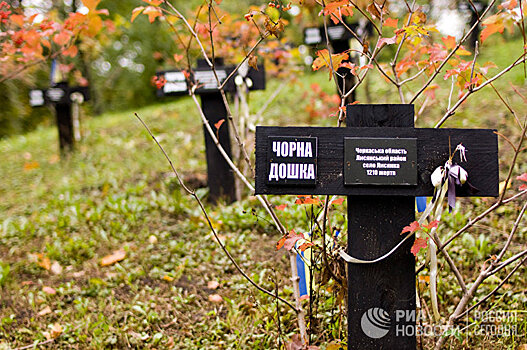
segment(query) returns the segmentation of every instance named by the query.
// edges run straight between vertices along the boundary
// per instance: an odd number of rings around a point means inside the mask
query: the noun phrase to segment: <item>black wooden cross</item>
[[[189,89],[188,80],[198,85],[195,91],[201,98],[202,109],[212,129],[216,131],[215,124],[222,120],[226,121],[227,113],[221,93],[218,89],[214,73],[204,60],[198,60],[198,66],[188,78],[183,71],[178,70],[162,71],[155,74],[159,77],[164,77],[166,84],[157,90],[157,96],[177,96],[188,95]],[[224,158],[218,150],[214,142],[204,126],[208,181],[210,200],[215,203],[219,198],[223,198],[230,202],[236,201],[234,173]],[[259,65],[257,70],[250,68],[241,69],[225,84],[224,91],[229,92],[235,92],[237,85],[245,84],[249,90],[265,90],[265,71],[263,65]],[[219,142],[228,155],[231,156],[231,148],[228,121],[220,126],[218,133]],[[235,66],[224,66],[222,59],[215,59],[215,70],[221,83],[235,70]]]
[[[473,189],[465,185],[456,189],[456,196],[498,196],[498,142],[493,129],[436,129],[414,128],[414,105],[347,105],[347,128],[315,127],[256,127],[256,194],[337,195],[348,195],[348,255],[363,260],[372,260],[384,255],[402,240],[401,230],[415,220],[415,196],[432,196],[434,189],[429,176],[437,167],[445,164],[454,148],[460,143],[465,145],[467,161],[461,163],[457,154],[453,159],[469,172],[468,179]],[[376,264],[348,264],[348,349],[416,349],[416,329],[415,258],[410,251],[413,240],[409,240],[393,254]]]
[[[61,153],[74,150],[75,141],[75,127],[72,115],[72,107],[74,103],[81,103],[77,99],[81,96],[81,101],[86,101],[90,99],[89,86],[80,86],[70,87],[66,81],[52,85],[49,89],[34,89],[29,91],[29,103],[31,107],[39,107],[48,104],[54,105],[59,138],[59,145]]]

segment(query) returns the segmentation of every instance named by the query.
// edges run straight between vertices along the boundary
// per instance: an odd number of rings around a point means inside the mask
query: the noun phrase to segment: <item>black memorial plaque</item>
[[[404,185],[413,186],[417,185],[417,138],[370,138],[352,137],[344,139],[344,185]]]
[[[318,142],[317,137],[274,136],[268,136],[268,163],[266,177],[267,184],[272,185],[316,185],[317,177],[317,148]]]

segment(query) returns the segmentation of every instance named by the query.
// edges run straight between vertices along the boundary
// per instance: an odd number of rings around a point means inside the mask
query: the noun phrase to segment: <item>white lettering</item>
[[[280,144],[279,142],[275,141],[273,141],[272,144],[272,151],[278,156],[280,156],[279,152]]]
[[[287,178],[290,179],[298,179],[299,173],[299,164],[287,164]]]
[[[279,163],[279,169],[278,171],[280,179],[283,179],[287,177],[286,166],[286,164],[285,163],[281,163],[280,165]]]
[[[315,179],[315,171],[314,164],[308,164],[307,179]]]
[[[307,142],[305,145],[305,157],[313,157],[312,152],[312,146],[311,142]]]
[[[277,181],[279,181],[278,170],[278,164],[276,163],[271,163],[270,166],[269,177],[269,181],[271,181],[274,179]]]
[[[297,148],[297,144],[299,143],[295,142],[290,142],[289,145],[289,157],[292,157]]]

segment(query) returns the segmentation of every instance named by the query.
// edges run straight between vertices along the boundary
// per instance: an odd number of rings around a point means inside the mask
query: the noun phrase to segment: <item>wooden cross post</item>
[[[58,131],[60,152],[63,153],[73,151],[75,143],[75,127],[72,115],[72,107],[75,102],[75,94],[82,94],[82,100],[86,101],[90,99],[89,87],[85,86],[70,87],[66,81],[52,85],[49,89],[34,89],[29,91],[29,103],[31,107],[40,107],[49,104],[54,106]]]
[[[444,165],[456,146],[461,143],[465,146],[467,161],[461,162],[457,154],[453,160],[467,170],[472,189],[466,184],[456,188],[456,196],[498,196],[498,146],[496,133],[489,129],[436,129],[414,128],[414,105],[347,105],[347,128],[309,127],[256,127],[256,194],[339,195],[348,195],[348,255],[363,260],[373,260],[386,254],[402,240],[401,230],[415,220],[415,196],[432,196],[434,191],[430,176],[437,167]],[[383,261],[371,264],[348,264],[348,349],[416,349],[416,329],[415,258],[410,251],[413,240],[409,240]]]
[[[226,120],[218,130],[218,137],[220,144],[228,155],[231,156],[231,142],[229,132],[229,124],[227,120],[227,113],[221,93],[217,87],[217,82],[213,72],[204,60],[198,60],[198,66],[189,79],[199,86],[195,91],[201,98],[202,110],[211,128],[216,131],[216,124],[222,120]],[[204,127],[205,143],[207,166],[207,174],[210,197],[210,201],[216,203],[220,197],[230,202],[236,201],[235,181],[234,174],[231,168],[217,148],[212,138]],[[225,86],[224,91],[229,92],[235,92],[237,84],[244,84],[251,90],[265,90],[265,72],[263,64],[258,70],[252,68],[239,71],[236,77],[231,78]],[[159,71],[156,76],[166,78],[166,83],[157,92],[158,96],[177,96],[188,95],[189,87],[187,78],[181,70]],[[222,59],[216,59],[215,70],[221,83],[235,70],[235,66],[224,66]]]

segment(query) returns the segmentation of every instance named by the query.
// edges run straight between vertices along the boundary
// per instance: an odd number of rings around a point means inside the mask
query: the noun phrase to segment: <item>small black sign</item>
[[[364,138],[354,137],[344,139],[344,185],[417,185],[417,138]]]
[[[267,185],[316,185],[317,175],[317,137],[288,137],[268,136],[268,164],[266,178]]]

